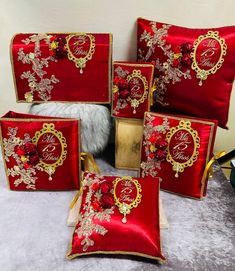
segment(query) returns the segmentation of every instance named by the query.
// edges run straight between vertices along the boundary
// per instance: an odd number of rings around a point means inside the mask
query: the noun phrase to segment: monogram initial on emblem
[[[200,139],[198,135],[197,131],[191,128],[191,122],[187,121],[181,120],[178,126],[171,128],[169,132],[167,133],[166,138],[168,142],[169,148],[168,153],[166,159],[169,162],[173,165],[173,169],[176,173],[175,172],[175,177],[179,178],[179,172],[183,172],[186,167],[192,166],[197,159],[199,153],[198,149],[200,146]]]
[[[224,39],[220,37],[218,31],[208,31],[207,35],[202,35],[198,37],[198,38],[194,43],[193,48],[193,52],[191,53],[192,59],[192,69],[196,71],[197,75],[196,76],[199,80],[199,86],[202,86],[203,81],[207,79],[208,75],[216,73],[217,71],[222,65],[224,61],[224,57],[227,51],[227,46]]]
[[[39,163],[45,171],[49,176],[49,180],[52,180],[52,175],[55,171],[58,166],[61,166],[66,158],[67,152],[66,148],[67,146],[66,140],[62,133],[58,131],[55,129],[55,125],[52,123],[44,123],[43,125],[43,129],[39,131],[36,132],[34,137],[32,138],[32,142],[37,146],[38,154],[39,152],[40,161]]]
[[[86,66],[87,61],[91,60],[93,55],[95,51],[95,38],[93,35],[84,33],[75,33],[77,34],[72,34],[66,37],[66,46],[68,53],[68,58],[75,63],[76,67],[80,69],[80,73],[83,74],[83,70]]]

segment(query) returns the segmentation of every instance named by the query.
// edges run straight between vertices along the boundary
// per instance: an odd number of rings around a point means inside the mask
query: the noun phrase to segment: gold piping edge
[[[140,67],[153,67],[154,70],[154,65],[147,62],[144,63],[140,62],[137,61],[133,63],[126,61],[115,61],[114,60],[113,65],[115,64],[124,66],[133,67],[137,66]]]
[[[207,152],[206,159],[206,166],[208,162],[209,162],[211,150],[211,147],[214,140],[213,141],[214,136],[214,132],[216,128],[216,124],[214,123],[213,123],[210,128],[210,135],[209,139]],[[201,187],[200,196],[202,200],[204,198],[203,194],[204,194],[205,185],[207,181],[207,180],[204,180],[204,182],[202,182],[203,180],[202,178],[200,182],[201,183]],[[206,178],[208,179],[208,177]]]
[[[42,101],[35,100],[31,103],[30,103],[24,100],[16,100],[17,103],[33,104],[49,103],[55,102],[66,103],[75,103],[79,104],[83,103],[94,104],[100,105],[98,104],[110,104],[110,101],[101,102],[99,101],[95,102],[97,101],[62,101],[58,100]]]
[[[81,157],[80,159],[81,155],[81,130],[80,126],[81,128],[81,122],[79,118],[77,122],[78,136],[79,134],[78,140],[79,138],[78,147],[78,169],[79,171],[78,182],[79,190],[82,186],[82,176],[83,178],[81,167]]]
[[[4,150],[3,143],[2,128],[2,124],[0,120],[0,137],[1,149],[3,161],[5,172],[5,174],[7,182],[7,189],[10,190],[11,190],[10,186],[10,182],[9,177],[7,174],[7,168],[8,170],[6,163]]]
[[[113,58],[112,60],[113,56],[113,37],[112,33],[109,33],[109,56],[108,67],[109,71],[108,76],[109,85],[108,83],[109,89],[109,104],[111,104],[112,99],[112,95],[113,79]]]
[[[172,191],[171,191],[164,189],[160,188],[160,190],[165,192],[168,193],[175,195],[182,196],[180,197],[192,199],[196,200],[201,201],[204,199],[200,197],[201,196],[197,197],[186,195]]]
[[[152,256],[147,254],[135,252],[121,251],[110,251],[106,250],[108,251],[98,251],[82,253],[81,254],[79,253],[71,255],[70,254],[69,252],[66,254],[65,259],[70,260],[74,259],[74,258],[83,256],[88,255],[102,254],[107,255],[124,255],[137,256],[142,257],[147,259],[156,260],[160,263],[163,264],[164,264],[168,261],[165,259],[165,260],[159,257]]]
[[[214,120],[204,119],[206,120],[196,118],[192,117],[188,117],[183,115],[177,116],[172,115],[168,114],[164,114],[153,112],[145,112],[146,115],[149,114],[156,116],[165,117],[169,117],[173,119],[180,120],[182,119],[187,121],[191,121],[199,123],[209,124],[211,124],[209,125],[214,124]]]
[[[11,68],[13,80],[14,89],[16,101],[18,103],[19,98],[17,90],[17,87],[15,73],[14,65],[13,54],[13,41],[18,34],[16,32],[16,35],[15,33],[11,39],[9,47],[10,53],[9,51],[10,57]]]
[[[52,119],[48,118],[43,119],[37,118],[26,118],[28,119],[24,118],[12,118],[2,117],[1,119],[0,117],[0,121],[6,121],[23,122],[29,122],[33,121],[37,122],[46,121],[66,121],[64,122],[71,121],[80,121],[80,119],[72,118],[74,119],[64,118],[50,118]],[[37,116],[36,114],[35,116]]]

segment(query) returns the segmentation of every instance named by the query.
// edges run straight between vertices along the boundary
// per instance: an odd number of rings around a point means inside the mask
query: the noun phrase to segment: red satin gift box
[[[145,111],[149,111],[150,107],[151,97],[151,91],[153,79],[154,66],[149,63],[123,62],[114,62],[113,69],[113,82],[112,105],[112,116],[117,117],[143,119]]]
[[[80,142],[79,137],[80,121],[76,119],[57,118],[18,113],[10,111],[0,119],[0,128],[2,140],[2,152],[5,163],[5,167],[10,189],[15,190],[71,190],[80,188]]]
[[[83,186],[81,202],[77,224],[75,227],[67,258],[72,259],[79,256],[94,254],[119,254],[139,256],[156,260],[164,261],[165,259],[161,251],[159,216],[159,182],[158,178],[147,177],[143,179],[141,178],[105,176],[100,176],[90,173],[85,172],[83,179]]]
[[[212,155],[217,126],[217,121],[208,120],[161,114],[146,112],[144,122],[144,128],[142,146],[140,173],[141,177],[149,176],[162,178],[161,189],[194,198],[202,199],[206,194],[207,180],[209,171],[206,166]]]
[[[13,75],[15,83],[17,102],[40,102],[57,101],[97,103],[110,103],[111,70],[112,60],[112,35],[103,33],[102,34],[84,33],[43,33],[32,34],[17,34],[13,37],[11,45],[11,55],[13,71]]]

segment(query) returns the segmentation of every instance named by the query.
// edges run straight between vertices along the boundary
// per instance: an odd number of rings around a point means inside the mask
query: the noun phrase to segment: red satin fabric
[[[124,254],[126,253],[135,255],[137,253],[143,254],[139,256],[158,258],[165,260],[164,256],[162,255],[160,243],[159,205],[159,182],[157,178],[148,177],[144,179],[138,178],[134,178],[140,183],[142,190],[142,196],[141,201],[136,208],[132,208],[130,214],[126,215],[127,220],[126,224],[122,223],[123,216],[119,211],[117,206],[116,206],[109,222],[105,220],[101,222],[98,220],[98,224],[105,227],[108,231],[104,236],[100,235],[93,231],[90,237],[90,239],[94,241],[94,245],[88,247],[87,251],[84,252],[82,248],[81,242],[84,237],[80,238],[78,236],[75,232],[73,233],[72,242],[68,257],[73,257],[83,255],[87,253],[103,252],[107,254],[112,253]],[[82,195],[82,203],[80,212],[84,212],[83,208],[88,190],[86,187]],[[117,177],[105,176],[103,177],[99,177],[101,181],[104,179],[108,182],[112,183]],[[75,230],[79,227],[79,223],[75,226]],[[96,175],[89,174],[92,176],[97,177]],[[87,174],[85,172],[84,178]]]
[[[164,117],[168,119],[170,128],[179,126],[179,120],[189,120],[191,123],[191,128],[197,131],[200,139],[200,147],[197,149],[199,153],[195,162],[190,167],[185,167],[183,172],[180,172],[178,178],[175,177],[175,171],[173,171],[173,165],[169,162],[165,160],[161,162],[160,167],[161,168],[155,167],[154,170],[157,174],[157,177],[162,178],[160,186],[161,189],[183,195],[195,198],[201,198],[206,195],[207,179],[204,187],[204,191],[201,191],[202,185],[201,181],[205,167],[212,155],[217,125],[216,121],[210,121],[203,119],[187,118],[180,116],[167,115],[163,114],[153,113],[147,112],[145,118],[144,122],[145,128],[146,126],[148,117],[147,115],[152,117],[153,119],[151,122],[154,127],[162,124]],[[143,135],[143,139],[141,155],[141,162],[146,162],[147,158],[145,149],[146,139]],[[190,140],[189,148],[184,154],[192,153],[193,145],[191,144],[193,140]],[[170,145],[171,151],[175,148],[173,143],[177,144],[178,142],[173,140]],[[161,137],[166,137],[168,131],[164,134],[161,133]],[[144,175],[143,174],[143,169],[140,170],[140,176]],[[150,169],[147,175],[152,173]],[[145,135],[146,127],[145,129],[144,134]],[[169,145],[167,151],[169,151]]]
[[[0,122],[1,126],[2,138],[9,138],[8,131],[9,127],[13,128],[18,127],[17,135],[20,139],[24,139],[24,135],[28,133],[32,139],[36,132],[42,129],[44,123],[53,123],[56,130],[62,133],[66,140],[67,146],[67,153],[66,158],[61,166],[56,167],[55,173],[52,176],[52,181],[48,180],[49,175],[44,171],[35,170],[37,179],[35,184],[36,190],[70,190],[79,189],[80,185],[80,153],[79,128],[80,124],[78,120],[72,119],[54,118],[52,117],[38,116],[27,114],[18,113],[10,111],[1,118]],[[13,177],[9,175],[9,185],[11,190],[23,190],[27,191],[31,189],[26,189],[26,184],[22,183],[16,187],[13,182],[20,176]],[[16,160],[11,155],[9,163],[5,160],[6,168],[12,168],[17,165]]]
[[[163,94],[163,102],[170,104],[163,107],[159,102],[154,110],[159,112],[166,110],[170,113],[175,112],[203,118],[214,119],[216,118],[220,127],[225,128],[227,123],[230,98],[235,71],[235,26],[205,29],[193,29],[171,25],[167,33],[163,38],[167,45],[171,45],[172,50],[186,42],[193,43],[201,35],[205,35],[210,30],[219,32],[219,36],[224,39],[227,46],[227,52],[224,57],[224,61],[221,68],[219,68],[215,74],[210,74],[206,80],[204,80],[202,86],[198,85],[199,81],[196,77],[196,72],[189,67],[190,73],[192,79],[185,79],[181,76],[181,82],[171,83],[167,84],[167,90],[165,94]],[[151,21],[140,18],[138,21],[138,41],[137,48],[143,50],[145,55],[148,49],[145,40],[140,41],[140,36],[145,30],[153,35],[153,31],[151,25]],[[159,59],[161,64],[167,61],[167,57],[159,47],[155,46],[155,50],[147,61],[151,62]],[[155,70],[155,76],[157,77],[162,73],[158,70]],[[157,23],[157,28],[161,28],[162,26],[168,24]],[[138,60],[142,59],[138,53]],[[196,52],[199,54],[201,49]],[[214,54],[216,58],[218,55]]]
[[[147,96],[144,101],[144,102],[139,104],[139,105],[136,109],[136,113],[133,113],[134,108],[131,105],[130,101],[127,101],[127,105],[123,108],[114,111],[117,105],[118,100],[120,100],[119,93],[119,92],[112,93],[112,114],[114,117],[133,118],[139,119],[143,119],[144,115],[145,112],[149,110],[150,106],[150,88],[152,87],[153,77],[153,73],[154,67],[148,63],[144,63],[128,62],[114,62],[113,68],[114,72],[113,78],[118,77],[118,75],[117,71],[115,71],[117,67],[121,67],[124,71],[128,71],[129,72],[124,78],[126,79],[128,75],[132,74],[133,70],[137,70],[141,71],[141,75],[143,75],[146,79],[148,83]],[[141,91],[143,94],[143,86],[141,83]],[[135,96],[130,98],[135,99]]]
[[[58,62],[50,61],[47,68],[43,68],[47,73],[45,77],[50,78],[53,74],[60,82],[53,84],[53,88],[51,92],[51,97],[50,101],[86,102],[106,103],[110,103],[111,65],[112,45],[111,34],[92,34],[95,38],[95,50],[91,60],[86,61],[86,66],[83,70],[83,74],[80,74],[80,69],[76,67],[74,61],[69,60],[67,56],[63,59],[58,59]],[[26,46],[22,41],[34,34],[17,34],[13,39],[11,47],[14,73],[16,83],[17,99],[18,101],[25,102],[24,94],[30,90],[27,79],[21,79],[20,77],[23,72],[32,71],[32,64],[22,64],[22,62],[17,60],[19,49],[23,48],[25,53],[34,52],[34,43],[30,43]],[[47,44],[43,40],[40,44],[40,47],[43,57],[49,57],[49,49]],[[34,101],[44,102],[35,92]],[[68,34],[58,34],[50,34],[65,38]]]

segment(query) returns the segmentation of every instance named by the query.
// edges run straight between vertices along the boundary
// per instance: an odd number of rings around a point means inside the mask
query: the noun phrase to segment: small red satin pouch
[[[58,101],[79,102],[102,103],[110,103],[111,70],[112,58],[112,34],[74,33],[54,33],[34,34],[17,34],[13,37],[11,45],[11,51],[13,71],[13,76],[15,80],[16,94],[18,102],[37,102]]]
[[[151,89],[152,85],[153,77],[154,66],[152,64],[131,62],[114,62],[113,69],[114,69],[113,82],[112,107],[112,116],[117,117],[143,119],[145,111],[149,111],[150,107],[151,97]]]
[[[138,54],[138,61],[154,63],[155,68],[156,90],[154,97],[155,104],[154,111],[184,114],[202,118],[213,119],[217,118],[219,127],[226,128],[228,117],[230,99],[235,73],[235,26],[203,29],[194,29],[146,20],[139,17],[137,22],[138,28],[138,40],[137,44]]]
[[[75,119],[57,118],[18,113],[10,111],[0,119],[0,124],[2,140],[2,151],[5,162],[5,168],[10,190],[68,190],[79,189],[80,185],[80,145],[79,134],[80,124],[79,120]]]
[[[162,261],[166,260],[161,252],[160,237],[159,214],[159,183],[158,178],[147,177],[143,179],[128,177],[100,176],[85,172],[83,180],[83,190],[78,221],[73,234],[71,243],[67,258],[71,259],[79,256],[93,254],[119,254],[134,255]]]
[[[200,199],[206,195],[207,179],[207,175],[205,169],[208,162],[212,155],[217,126],[217,121],[209,121],[204,119],[188,118],[184,117],[146,112],[144,122],[144,128],[142,146],[140,174],[141,177],[151,176],[161,178],[161,189],[186,196]]]

